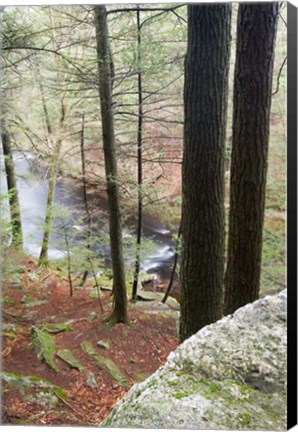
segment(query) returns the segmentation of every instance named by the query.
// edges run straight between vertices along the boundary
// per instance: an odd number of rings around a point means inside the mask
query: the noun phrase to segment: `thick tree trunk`
[[[111,63],[108,45],[108,30],[105,6],[99,5],[94,7],[95,25],[96,32],[97,52],[99,79],[99,92],[101,111],[103,144],[108,198],[109,218],[110,238],[113,278],[114,308],[112,314],[111,319],[117,322],[127,322],[127,299],[123,255],[122,238],[122,219],[119,198],[119,190],[117,174],[117,168],[114,129],[114,119],[112,105],[111,80]]]
[[[259,297],[262,245],[262,237],[265,203],[265,193],[267,168],[271,95],[275,38],[279,6],[277,2],[259,4],[240,4],[238,15],[237,48],[236,56],[234,90],[233,135],[231,165],[230,202],[228,253],[227,268],[225,278],[225,314],[231,313],[247,303],[255,300]]]
[[[14,164],[12,154],[10,139],[10,137],[4,126],[4,122],[2,120],[1,125],[1,137],[3,149],[4,159],[5,172],[6,174],[8,191],[11,222],[12,234],[12,244],[17,247],[22,248],[23,244],[22,237],[22,229],[20,208],[19,203],[17,186],[14,168]]]
[[[184,101],[185,106],[184,135],[184,149],[182,171],[182,241],[181,268],[180,341],[184,340],[206,325],[219,319],[222,315],[224,263],[224,151],[227,105],[227,95],[230,43],[231,4],[195,5],[188,6],[188,46],[185,64],[185,78]]]

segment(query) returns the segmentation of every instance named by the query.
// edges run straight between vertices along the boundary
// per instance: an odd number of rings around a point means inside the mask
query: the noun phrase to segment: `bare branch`
[[[277,85],[276,90],[272,93],[272,97],[273,96],[278,93],[279,89],[280,81],[281,74],[284,66],[287,60],[287,56],[286,55],[285,59],[284,59],[279,71],[277,79]]]
[[[116,13],[121,13],[138,12],[136,11],[145,12],[151,12],[160,11],[166,13],[166,12],[170,12],[187,5],[185,4],[179,4],[179,5],[171,7],[172,8],[161,8],[155,7],[149,8],[143,7],[145,8],[128,8],[114,9],[107,11],[107,15],[113,14]]]

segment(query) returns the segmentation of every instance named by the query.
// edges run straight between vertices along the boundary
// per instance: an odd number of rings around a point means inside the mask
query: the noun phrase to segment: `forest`
[[[178,3],[105,5],[9,6],[1,8],[1,234],[2,288],[2,424],[95,426],[104,420],[115,405],[134,384],[143,381],[165,363],[167,356],[192,335],[243,306],[267,295],[279,293],[286,287],[286,252],[287,34],[287,4],[282,2],[251,3],[185,4]]]

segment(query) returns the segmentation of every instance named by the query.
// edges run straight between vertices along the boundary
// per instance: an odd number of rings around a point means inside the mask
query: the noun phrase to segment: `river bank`
[[[155,274],[157,282],[151,288],[158,291],[163,291],[166,287],[170,277],[174,254],[179,211],[179,199],[169,197],[144,209],[141,272]],[[64,260],[69,252],[73,256],[86,248],[86,229],[87,223],[84,206],[84,197],[82,183],[78,177],[58,175],[55,189],[53,227],[50,238],[49,256],[50,260]],[[48,177],[47,167],[31,152],[14,152],[14,159],[17,176],[17,184],[19,192],[24,242],[24,251],[34,257],[38,257],[43,233],[43,224],[47,199]],[[88,187],[88,201],[92,216],[92,227],[93,249],[96,259],[100,260],[105,267],[111,268],[108,232],[108,213],[106,192],[102,186],[91,183]],[[127,272],[127,278],[131,280],[135,253],[136,218],[133,202],[125,199],[125,194],[122,194],[122,203],[124,219],[123,228],[124,256]],[[76,266],[76,260],[72,258],[73,272],[84,271]],[[5,188],[6,184],[2,182],[2,193],[6,192]],[[161,218],[169,214],[167,222]],[[169,208],[168,212],[164,212],[164,207]],[[65,240],[66,233],[68,238],[66,245]]]

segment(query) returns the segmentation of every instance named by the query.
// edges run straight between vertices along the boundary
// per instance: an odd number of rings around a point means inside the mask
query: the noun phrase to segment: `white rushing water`
[[[29,152],[14,152],[13,156],[17,178],[24,242],[24,249],[34,257],[38,257],[40,253],[48,190],[47,170],[39,162],[38,157]],[[56,185],[54,208],[59,213],[59,206],[63,205],[60,216],[54,220],[54,230],[51,234],[49,245],[49,260],[63,258],[66,254],[65,237],[65,231],[58,228],[61,223],[61,218],[67,219],[67,230],[74,236],[70,241],[72,247],[75,241],[81,241],[86,230],[86,223],[83,219],[83,199],[82,190],[73,187],[72,183],[62,178],[58,178]],[[152,239],[150,248],[142,254],[141,270],[150,273],[157,272],[172,261],[174,255],[173,244],[169,230],[161,224],[159,220],[146,216],[144,220],[143,229],[144,237]],[[131,249],[126,250],[126,263],[133,263],[135,240],[134,227],[124,227],[123,232],[124,243]],[[103,228],[107,223],[105,215],[106,203],[103,199],[95,204],[101,206],[103,211],[100,208],[94,226],[94,234],[100,237],[105,230]],[[104,241],[100,240],[96,249],[101,256],[109,260],[110,250],[107,237]],[[3,163],[3,156],[1,156],[1,196],[7,195],[7,187]],[[1,203],[1,217],[9,220],[9,210],[7,196]]]

